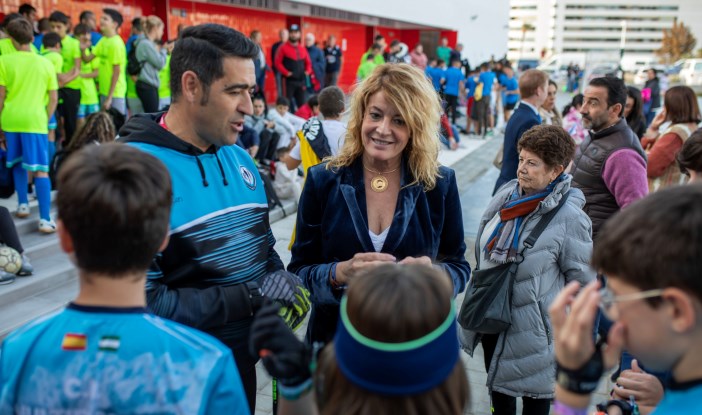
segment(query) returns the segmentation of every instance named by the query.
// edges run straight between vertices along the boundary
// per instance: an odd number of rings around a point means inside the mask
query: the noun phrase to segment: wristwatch
[[[252,314],[263,306],[264,295],[260,286],[257,281],[251,281],[246,283],[249,293],[250,302],[251,302]]]

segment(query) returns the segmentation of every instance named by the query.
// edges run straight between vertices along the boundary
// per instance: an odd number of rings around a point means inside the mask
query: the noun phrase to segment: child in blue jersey
[[[500,83],[503,87],[503,95],[504,111],[505,123],[509,120],[511,114],[519,100],[519,92],[518,81],[514,74],[513,68],[508,67],[504,67],[504,72],[500,77]]]
[[[451,61],[451,66],[445,71],[442,77],[442,81],[444,88],[444,95],[446,102],[446,112],[450,119],[452,125],[455,124],[458,111],[458,96],[464,85],[464,77],[460,68],[462,63],[458,60]]]
[[[637,367],[621,373],[612,395],[621,400],[602,403],[613,414],[612,407],[623,408],[623,413],[651,413],[655,415],[702,414],[702,360],[699,353],[702,340],[702,280],[699,273],[702,268],[702,211],[698,208],[702,202],[702,186],[694,184],[661,190],[629,206],[606,222],[595,245],[591,265],[607,277],[607,286],[603,289],[597,281],[581,289],[577,284],[566,286],[552,304],[550,312],[554,331],[555,351],[558,368],[554,414],[586,414],[592,394],[597,387],[600,377],[618,362],[623,348],[639,359],[641,364],[652,371],[671,371],[672,375],[661,400],[660,392],[645,386],[646,375]],[[592,333],[598,309],[614,323],[606,339],[607,347],[594,345]],[[626,412],[633,400],[640,412]]]
[[[72,155],[62,168],[58,179],[60,191],[57,196],[58,234],[61,247],[72,258],[78,269],[81,289],[76,299],[64,309],[30,323],[9,335],[0,348],[0,413],[123,414],[151,413],[168,414],[248,414],[249,410],[231,351],[217,340],[201,332],[150,314],[146,309],[145,287],[146,271],[154,255],[167,246],[172,190],[169,173],[159,160],[130,146],[119,144],[105,144],[87,147]]]

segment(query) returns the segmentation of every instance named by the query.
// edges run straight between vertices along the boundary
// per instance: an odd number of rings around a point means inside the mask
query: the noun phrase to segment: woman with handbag
[[[676,163],[676,156],[692,133],[697,129],[697,125],[702,119],[694,90],[686,86],[674,86],[665,93],[663,110],[654,118],[641,141],[643,149],[648,153],[647,173],[649,181],[649,192],[673,185],[683,184],[686,178],[682,174]],[[660,131],[661,125],[668,122],[671,124],[664,131]]]
[[[589,262],[592,250],[591,221],[581,208],[586,202],[581,191],[571,187],[571,176],[563,172],[575,153],[575,143],[564,129],[556,126],[538,125],[525,132],[518,144],[519,155],[518,178],[503,185],[490,202],[481,220],[475,249],[477,268],[467,289],[460,317],[462,347],[471,356],[480,342],[483,346],[488,388],[495,415],[516,414],[516,397],[523,398],[523,415],[548,415],[554,393],[555,369],[552,333],[547,310],[552,300],[568,281],[577,281],[584,285],[595,279],[595,272],[590,269]],[[470,308],[486,299],[480,297],[492,275],[499,290],[484,296],[493,301],[488,308]],[[487,324],[473,324],[477,319]],[[495,306],[502,309],[495,313]]]

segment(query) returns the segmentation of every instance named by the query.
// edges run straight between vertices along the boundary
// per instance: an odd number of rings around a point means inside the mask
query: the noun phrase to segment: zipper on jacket
[[[543,308],[544,306],[543,302],[540,299],[537,303],[537,306],[544,326],[546,337],[547,335],[547,339],[549,346],[552,342],[551,333],[550,325],[549,327],[548,321]]]

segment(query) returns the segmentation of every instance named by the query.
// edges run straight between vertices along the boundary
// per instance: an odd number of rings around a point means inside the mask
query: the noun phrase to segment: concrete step
[[[0,315],[3,317],[0,320],[0,341],[14,330],[28,323],[33,320],[54,312],[63,307],[70,301],[75,298],[78,292],[78,280],[74,278],[59,284],[54,285],[53,288],[29,297],[25,297],[21,300],[7,304],[0,302]],[[16,283],[10,285],[16,285]]]
[[[25,277],[17,277],[14,283],[6,285],[0,287],[0,305],[4,306],[9,304],[27,301],[29,298],[50,290],[67,282],[76,279],[77,273],[74,267],[71,263],[66,255],[62,253],[56,253],[51,255],[31,260],[35,270],[33,275]]]

